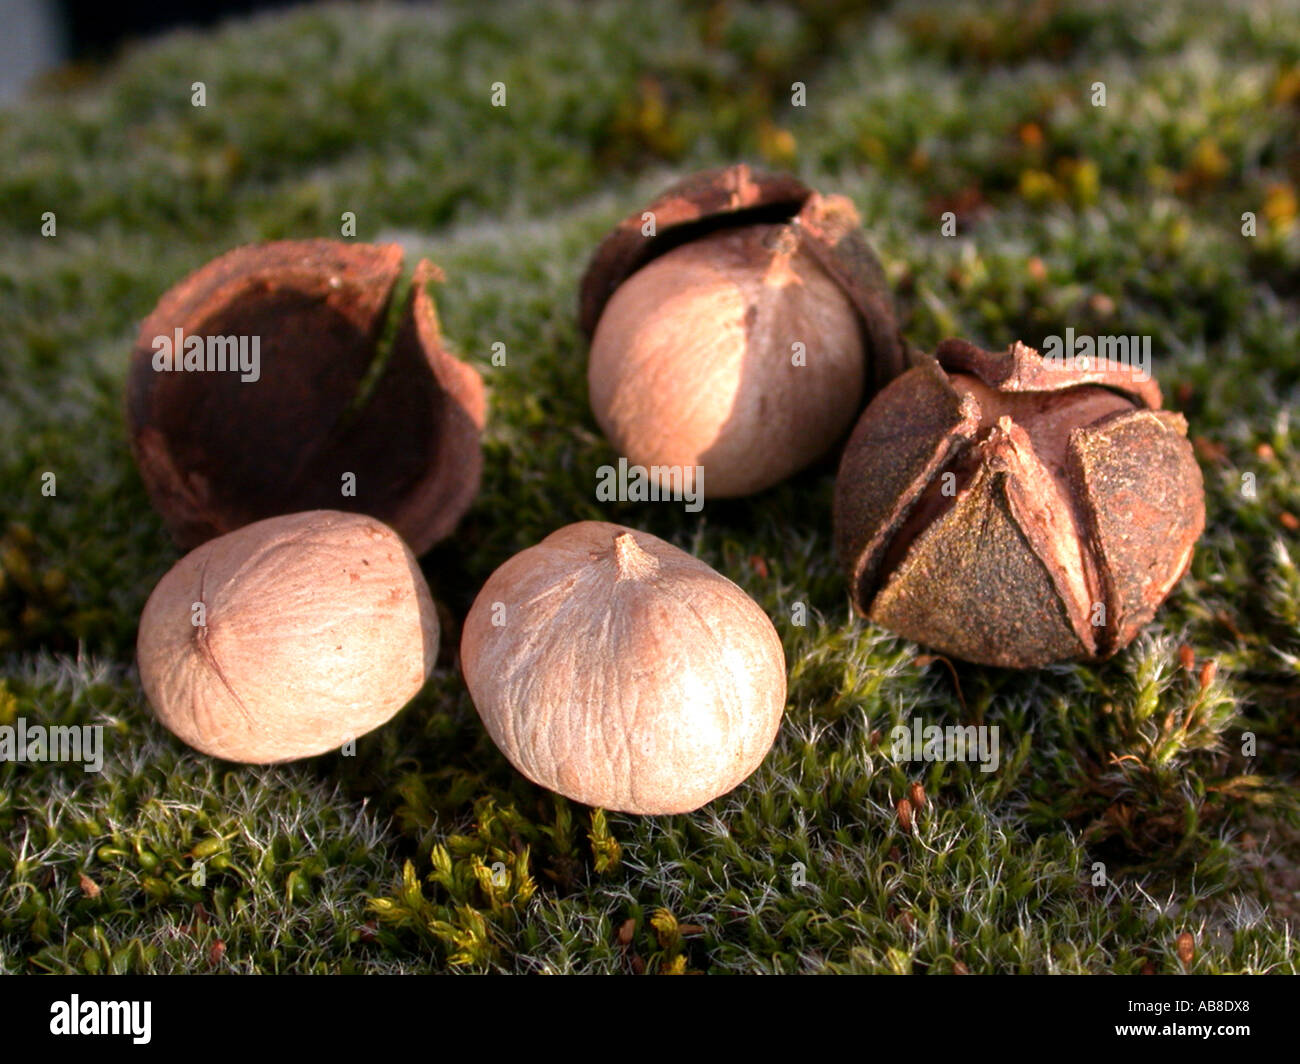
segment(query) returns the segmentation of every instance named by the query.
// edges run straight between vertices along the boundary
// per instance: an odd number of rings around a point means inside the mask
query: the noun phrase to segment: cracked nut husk
[[[480,440],[487,406],[479,373],[445,350],[428,284],[442,277],[434,264],[420,260],[387,353],[380,344],[402,263],[401,247],[318,240],[274,242],[237,248],[204,265],[165,294],[140,329],[128,377],[127,410],[133,448],[147,491],[178,544],[186,549],[251,522],[289,512],[330,509],[370,513],[396,529],[419,555],[450,533],[477,493],[482,462]]]
[[[782,643],[769,617],[738,586],[696,558],[655,536],[610,523],[587,521],[566,526],[505,562],[486,582],[465,620],[460,659],[472,700],[496,745],[522,774],[539,785],[586,804],[639,815],[691,812],[737,786],[759,766],[774,741],[785,705],[786,675]]]
[[[656,479],[680,475],[690,488],[700,467],[704,496],[731,497],[762,491],[824,456],[849,430],[865,399],[906,368],[910,355],[897,329],[884,273],[864,237],[855,207],[844,197],[818,195],[791,176],[763,174],[740,165],[695,174],[672,187],[609,234],[595,252],[580,286],[580,325],[591,341],[588,376],[592,409],[607,438],[634,464],[670,470]]]
[[[1129,644],[1185,572],[1205,521],[1203,482],[1181,415],[1162,410],[1158,384],[1118,362],[1099,360],[1086,369],[1046,359],[1020,343],[998,354],[959,340],[949,340],[881,392],[865,410],[846,447],[836,484],[834,518],[836,548],[857,612],[900,635],[958,658],[982,664],[1026,668],[1064,659],[1103,659]]]
[[[414,554],[392,529],[367,515],[320,510],[266,519],[210,540],[183,557],[159,582],[142,612],[136,653],[142,686],[159,720],[187,744],[209,755],[244,763],[272,763],[312,756],[332,750],[388,721],[422,688],[435,663],[439,641],[437,612]]]

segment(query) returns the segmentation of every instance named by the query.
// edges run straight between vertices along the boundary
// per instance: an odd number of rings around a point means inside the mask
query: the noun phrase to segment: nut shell
[[[998,354],[955,340],[941,344],[933,361],[916,366],[886,388],[865,411],[848,443],[837,480],[834,517],[836,546],[857,612],[908,638],[969,661],[1011,667],[1032,667],[1063,659],[1108,657],[1130,642],[1185,572],[1205,520],[1203,485],[1182,417],[1162,410],[1158,385],[1104,359],[1085,372],[1052,364],[1020,343]]]
[[[592,409],[603,430],[620,452],[666,489],[682,482],[710,497],[736,497],[767,489],[841,444],[865,398],[903,370],[914,357],[898,331],[884,273],[864,237],[859,216],[847,198],[817,194],[791,176],[759,173],[742,164],[692,175],[631,216],[606,237],[593,255],[580,290],[580,324],[592,341],[588,374]],[[704,469],[703,484],[696,485],[695,469]]]
[[[786,689],[785,662],[780,640],[769,618],[742,590],[701,561],[652,535],[603,522],[581,522],[561,529],[506,562],[488,580],[467,616],[461,646],[462,667],[473,701],[493,740],[516,768],[535,783],[589,805],[639,814],[690,812],[734,788],[758,767],[774,740],[784,708]]]
[[[236,248],[203,266],[165,294],[141,327],[130,367],[126,404],[134,453],[151,499],[179,545],[186,549],[250,522],[283,513],[323,508],[371,513],[392,526],[420,553],[450,533],[477,492],[482,460],[479,438],[485,419],[486,399],[479,373],[444,350],[428,284],[442,276],[429,261],[419,261],[386,363],[375,377],[386,312],[401,271],[401,247],[317,240],[279,242]],[[227,370],[177,372],[154,369],[155,338],[173,338],[179,328],[183,337],[244,337],[260,346],[260,377],[254,381]],[[344,474],[353,474],[355,494],[344,494]]]
[[[263,520],[207,542],[185,556],[162,578],[147,602],[140,623],[137,654],[142,686],[159,720],[183,741],[212,756],[248,763],[272,763],[311,756],[332,750],[388,721],[422,688],[436,660],[439,629],[434,605],[413,553],[391,528],[366,515],[316,511]],[[196,603],[203,603],[202,624],[196,626]]]
[[[841,196],[820,196],[791,175],[765,173],[740,163],[728,167],[698,172],[670,186],[647,206],[629,215],[596,247],[582,280],[579,297],[579,325],[588,338],[593,338],[606,305],[622,283],[653,259],[712,231],[754,224],[793,224],[807,249],[845,293],[859,314],[869,386],[873,392],[905,370],[917,356],[907,348],[898,329],[884,271],[861,230],[861,220],[852,202]],[[646,213],[654,215],[654,234],[645,236]]]
[[[630,462],[647,467],[681,467],[687,486],[694,486],[696,467],[703,469],[702,485],[708,497],[735,497],[763,490],[820,458],[832,444],[844,438],[862,404],[865,364],[852,304],[806,249],[796,230],[791,226],[754,225],[711,233],[659,256],[623,284],[605,307],[592,344],[588,375],[592,408],[607,438]],[[804,344],[804,365],[792,362],[792,338]]]

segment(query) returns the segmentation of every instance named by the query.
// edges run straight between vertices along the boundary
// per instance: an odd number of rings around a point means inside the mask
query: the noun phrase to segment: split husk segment
[[[578,322],[589,339],[593,337],[605,305],[622,282],[653,259],[674,248],[718,229],[755,224],[789,223],[797,233],[800,242],[844,291],[858,314],[867,359],[869,388],[872,394],[906,369],[918,357],[904,342],[898,330],[884,272],[861,230],[861,220],[852,202],[841,196],[821,196],[790,175],[763,173],[741,164],[697,173],[672,186],[650,204],[628,216],[597,247],[581,283]],[[646,214],[653,214],[655,234],[645,236]]]
[[[1066,658],[1105,658],[1130,642],[1186,570],[1205,518],[1202,480],[1180,415],[1161,410],[1159,386],[1112,362],[1083,372],[1052,365],[1021,343],[998,355],[954,339],[941,344],[934,359],[915,367],[872,401],[849,440],[836,484],[835,543],[858,611],[893,631],[969,661],[1027,668]]]
[[[166,293],[140,330],[132,361],[127,401],[133,448],[149,494],[183,549],[265,517],[317,508],[368,512],[396,528],[418,554],[449,533],[477,492],[481,468],[479,437],[485,418],[486,400],[478,373],[444,349],[428,284],[442,276],[428,260],[419,261],[387,360],[374,378],[387,311],[401,272],[401,248],[320,240],[281,242],[237,248],[204,266]],[[179,328],[185,337],[259,337],[260,379],[247,382],[236,371],[163,372],[153,369],[155,336],[173,337]],[[343,494],[343,479],[350,472],[355,478],[355,495]]]

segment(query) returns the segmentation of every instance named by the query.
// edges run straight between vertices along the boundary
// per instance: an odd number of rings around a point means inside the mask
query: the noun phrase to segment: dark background
[[[127,0],[118,3],[101,0],[0,0],[0,103],[15,101],[68,64],[95,64],[109,60],[126,42],[180,27],[203,27],[250,13],[293,6],[294,0],[218,0],[209,4],[169,3],[164,0]]]
[[[93,59],[103,57],[124,40],[184,25],[200,26],[213,24],[233,15],[245,14],[261,9],[273,9],[291,6],[292,0],[223,0],[201,4],[169,3],[164,0],[138,0],[106,3],[101,0],[62,0],[54,4],[62,16],[69,57],[76,59]]]

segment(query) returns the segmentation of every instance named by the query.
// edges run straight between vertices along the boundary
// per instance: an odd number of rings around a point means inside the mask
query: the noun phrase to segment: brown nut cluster
[[[791,176],[763,174],[740,165],[696,174],[670,188],[651,204],[627,218],[598,247],[582,281],[579,324],[592,340],[588,376],[593,413],[608,438],[633,464],[675,471],[692,488],[699,467],[704,496],[731,497],[762,491],[822,457],[847,432],[867,396],[904,369],[909,354],[898,332],[883,272],[863,235],[856,208],[844,197],[818,195]]]
[[[485,395],[479,373],[444,349],[428,284],[442,275],[427,259],[420,262],[385,362],[379,345],[402,262],[401,247],[314,240],[277,242],[236,248],[203,266],[166,293],[142,325],[133,355],[127,390],[127,411],[133,448],[147,491],[179,545],[187,549],[256,520],[296,511],[327,509],[368,512],[395,528],[419,554],[450,533],[477,493],[482,461],[479,438],[485,419]]]
[[[1180,415],[1162,410],[1159,385],[1122,364],[1100,360],[1086,369],[1045,359],[1022,343],[995,354],[958,339],[941,343],[934,358],[907,371],[872,400],[849,440],[838,475],[834,507],[835,541],[857,611],[886,628],[944,653],[977,663],[1024,668],[1066,659],[1101,659],[1128,645],[1186,571],[1205,520],[1203,482]]]

